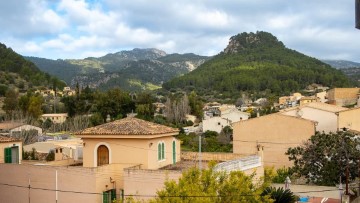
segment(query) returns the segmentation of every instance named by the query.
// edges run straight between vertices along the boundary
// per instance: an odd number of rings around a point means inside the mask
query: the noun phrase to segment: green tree
[[[138,114],[137,117],[144,119],[149,120],[153,119],[155,111],[155,108],[153,104],[156,101],[154,97],[148,92],[142,92],[144,93],[139,93],[136,98],[136,113]]]
[[[263,190],[268,183],[264,183],[261,185],[255,185],[252,181],[252,176],[246,176],[242,171],[235,171],[228,173],[214,171],[212,166],[209,167],[211,168],[201,171],[195,168],[193,168],[183,172],[182,177],[177,181],[171,180],[165,181],[165,188],[157,192],[157,197],[149,202],[156,203],[163,203],[167,202],[180,203],[219,203],[226,202],[263,203],[272,202],[268,195],[262,196],[261,194]]]
[[[300,175],[304,176],[308,182],[314,183],[320,185],[324,185],[333,186],[339,183],[339,179],[341,176],[343,183],[345,180],[345,174],[347,163],[349,167],[349,180],[351,181],[358,177],[358,168],[360,153],[356,147],[360,145],[360,137],[349,132],[342,132],[340,131],[336,133],[329,133],[327,134],[318,132],[302,145],[294,148],[289,148],[286,154],[289,155],[289,160],[294,161],[294,166],[292,170]]]
[[[96,98],[95,103],[96,111],[100,113],[105,123],[108,114],[111,118],[113,120],[119,118],[135,109],[135,106],[128,93],[128,92],[122,90],[118,88],[114,89],[108,90],[108,91],[104,93],[101,92],[97,92],[94,97]]]
[[[4,111],[5,111],[7,115],[12,116],[13,112],[18,109],[18,92],[17,92],[13,89],[9,89],[6,94],[5,97],[3,107],[2,107]]]
[[[190,113],[193,115],[195,115],[198,119],[202,119],[203,115],[203,103],[199,96],[197,95],[195,91],[193,91],[189,94],[188,101],[189,99],[189,104],[191,111]]]
[[[43,99],[40,95],[35,95],[37,96],[31,96],[29,101],[29,105],[27,111],[28,115],[36,119],[39,118],[42,114],[43,113],[41,107],[42,107]]]

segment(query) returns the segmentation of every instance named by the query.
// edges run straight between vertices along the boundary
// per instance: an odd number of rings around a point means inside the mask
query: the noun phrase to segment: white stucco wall
[[[243,120],[247,120],[249,118],[249,114],[244,112],[236,111],[231,111],[233,112],[226,113],[221,115],[222,118],[229,119],[231,122],[232,123],[240,121],[240,117]]]
[[[300,110],[296,109],[295,109],[285,112],[282,114],[287,115],[299,117],[317,122],[316,129],[316,131],[322,132],[323,131],[326,133],[332,132],[336,132],[337,130],[337,124],[338,116],[333,112],[326,111],[307,107],[305,107],[301,109],[301,113],[300,114],[296,113]]]
[[[37,130],[39,135],[43,134],[42,133],[42,129],[38,127],[30,125],[23,125],[21,126],[20,126],[11,130],[10,131],[11,136],[13,134],[11,133],[17,132],[21,132],[22,130],[26,131],[33,130]]]
[[[220,117],[214,117],[204,120],[203,121],[203,132],[206,132],[207,130],[211,131],[215,131],[219,133],[220,133],[222,129],[226,126],[230,126],[231,125],[230,121]]]

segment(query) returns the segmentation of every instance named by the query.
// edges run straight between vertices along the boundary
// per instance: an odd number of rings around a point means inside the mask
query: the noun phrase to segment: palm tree
[[[270,198],[274,200],[274,203],[295,203],[298,199],[298,197],[293,194],[289,189],[284,190],[284,188],[267,187],[262,193],[261,195],[263,196],[267,195],[271,197]]]

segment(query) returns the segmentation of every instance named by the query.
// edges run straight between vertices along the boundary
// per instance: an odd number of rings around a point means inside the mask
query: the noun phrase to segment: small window
[[[218,126],[219,125],[222,123],[218,122]]]
[[[56,149],[56,153],[58,153],[58,149]]]
[[[159,162],[160,160],[164,160],[165,158],[165,144],[164,142],[160,142],[158,145],[158,158]]]
[[[62,148],[60,148],[60,153],[62,153]]]

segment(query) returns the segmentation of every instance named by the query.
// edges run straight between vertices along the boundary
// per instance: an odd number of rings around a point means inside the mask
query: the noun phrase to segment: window
[[[160,160],[164,160],[165,158],[165,144],[164,142],[160,142],[159,144],[158,142],[158,158],[159,162]]]

